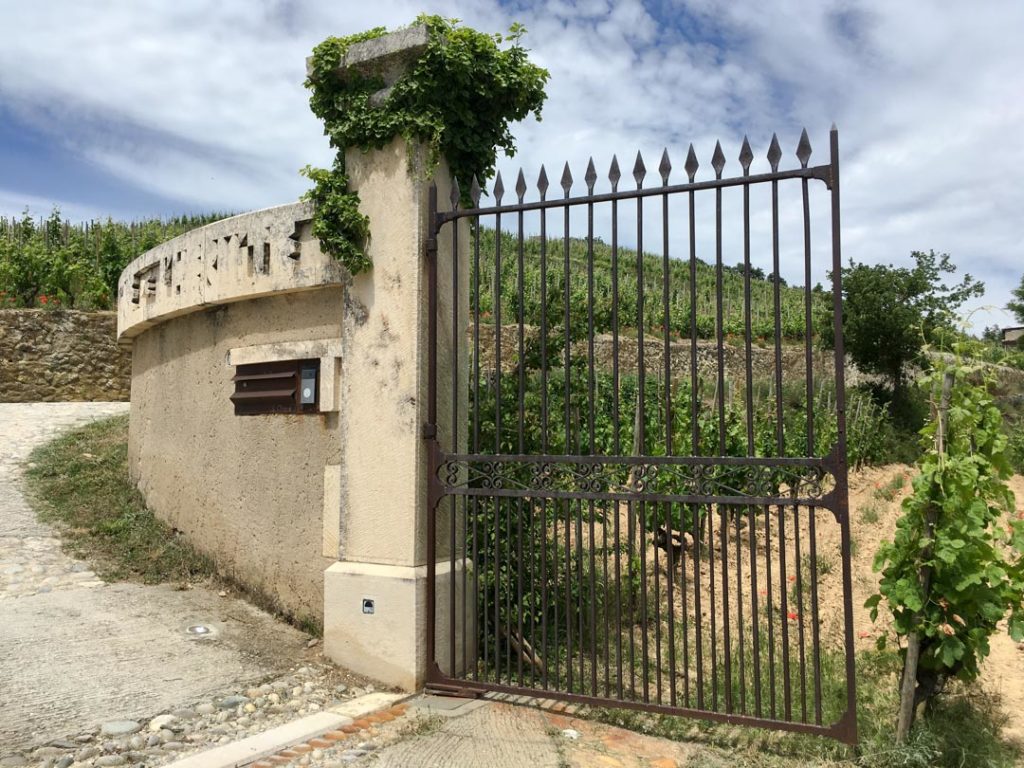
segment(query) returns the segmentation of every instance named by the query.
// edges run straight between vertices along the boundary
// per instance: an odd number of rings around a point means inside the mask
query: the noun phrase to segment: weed
[[[879,510],[875,504],[869,504],[861,509],[861,520],[863,523],[872,525],[878,523],[880,518]]]
[[[893,476],[889,481],[882,485],[877,486],[874,494],[874,498],[883,500],[890,503],[904,486],[907,477],[902,471]]]

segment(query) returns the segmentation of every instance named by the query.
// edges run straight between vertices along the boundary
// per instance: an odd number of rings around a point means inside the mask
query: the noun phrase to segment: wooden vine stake
[[[896,744],[904,744],[915,719],[915,701],[917,685],[917,674],[921,642],[920,632],[915,629],[908,636],[900,694],[900,704],[896,735]],[[953,377],[948,371],[943,378],[941,397],[937,410],[937,428],[935,440],[939,464],[941,469],[945,452],[946,419],[949,406]],[[932,567],[927,564],[933,556],[933,544],[929,543],[921,552],[922,563],[919,574],[924,606],[916,613],[917,624],[923,617],[930,590]],[[936,505],[931,504],[926,514],[926,528],[928,541],[933,543],[935,526],[937,522],[939,511]]]

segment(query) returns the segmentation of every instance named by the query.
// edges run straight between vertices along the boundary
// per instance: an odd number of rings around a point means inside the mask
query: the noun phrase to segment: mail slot
[[[230,398],[234,406],[235,415],[254,415],[284,413],[319,413],[318,396],[319,360],[291,360],[239,365],[233,378],[235,389]]]

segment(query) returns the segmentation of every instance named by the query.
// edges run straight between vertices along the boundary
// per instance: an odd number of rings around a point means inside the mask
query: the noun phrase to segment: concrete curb
[[[351,724],[360,717],[390,706],[401,699],[406,698],[406,694],[373,693],[365,695],[318,713],[306,716],[256,735],[219,747],[194,754],[169,764],[166,768],[234,768],[247,765],[329,731]]]

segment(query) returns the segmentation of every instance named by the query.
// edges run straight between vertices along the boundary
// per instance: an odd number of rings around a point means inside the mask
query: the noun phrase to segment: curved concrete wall
[[[308,205],[298,203],[234,217],[194,230],[140,256],[125,269],[119,283],[118,335],[132,346],[131,416],[129,446],[130,473],[156,515],[183,533],[197,548],[213,556],[222,571],[266,595],[289,615],[323,620],[323,571],[336,560],[336,544],[324,554],[325,469],[339,465],[342,441],[336,408],[336,375],[344,312],[344,269],[320,251],[318,241],[310,235]],[[321,413],[235,417],[232,402],[234,364],[278,357],[321,357]],[[336,520],[326,527],[337,531]]]

